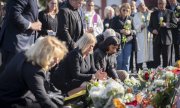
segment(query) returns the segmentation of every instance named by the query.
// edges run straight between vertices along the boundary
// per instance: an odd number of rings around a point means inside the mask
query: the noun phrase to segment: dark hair
[[[120,45],[120,40],[115,36],[111,36],[107,38],[106,38],[102,44],[101,43],[100,49],[101,49],[106,52],[106,51],[110,50],[107,48],[111,45],[115,45],[113,46]]]

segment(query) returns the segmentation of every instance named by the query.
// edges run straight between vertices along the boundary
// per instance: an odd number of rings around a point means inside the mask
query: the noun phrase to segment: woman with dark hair
[[[58,108],[62,106],[63,104],[63,96],[62,96],[60,91],[54,89],[50,89],[52,86],[48,82],[48,71],[63,59],[67,52],[67,49],[64,44],[57,39],[57,38],[51,36],[47,36],[45,37],[39,38],[34,45],[33,45],[27,50],[25,52],[19,53],[16,55],[14,57],[9,63],[6,67],[2,74],[0,76],[0,107],[3,108]]]
[[[49,35],[55,36],[57,31],[58,22],[57,18],[57,14],[59,10],[58,9],[58,0],[47,0],[46,3],[46,9],[40,12],[39,15],[39,19],[42,24],[42,27],[40,32],[39,33],[40,36]]]
[[[107,38],[106,38],[99,47],[95,50],[94,55],[95,66],[97,70],[102,69],[105,73],[106,71],[108,76],[113,78],[114,79],[118,79],[118,76],[116,72],[116,64],[117,66],[116,58],[116,54],[115,54],[117,51],[120,45],[120,43],[119,39],[115,36],[111,36]]]

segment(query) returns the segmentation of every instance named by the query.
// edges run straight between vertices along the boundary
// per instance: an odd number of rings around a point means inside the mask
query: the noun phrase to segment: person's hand
[[[102,71],[102,69],[98,70],[95,74],[95,77],[100,80],[104,80],[107,79],[107,73]]]
[[[124,34],[126,35],[130,35],[131,33],[131,31],[129,30],[125,30]]]
[[[158,35],[158,32],[155,28],[152,32],[153,34]]]
[[[37,31],[40,31],[42,26],[42,23],[39,21],[31,23],[31,25],[30,29]]]
[[[144,23],[142,26],[141,24],[141,29],[142,31],[145,27]]]
[[[52,92],[51,91],[48,95],[49,97],[58,107],[63,106],[64,102],[64,98],[61,93],[57,92],[56,93]]]
[[[123,30],[120,30],[120,33],[125,34],[125,29],[121,29]]]

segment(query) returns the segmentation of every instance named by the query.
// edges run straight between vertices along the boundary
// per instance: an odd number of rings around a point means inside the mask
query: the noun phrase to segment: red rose
[[[149,78],[149,73],[147,71],[145,74],[145,80],[147,81]]]

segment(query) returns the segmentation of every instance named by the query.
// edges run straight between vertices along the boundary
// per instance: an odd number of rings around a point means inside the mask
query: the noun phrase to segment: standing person
[[[0,68],[0,72],[3,70],[6,65],[11,59],[15,54],[25,50],[26,49],[34,43],[37,37],[37,31],[41,30],[41,24],[38,20],[38,9],[37,0],[8,0],[6,6],[6,13],[0,34],[0,47],[2,54],[2,64]]]
[[[104,31],[110,27],[111,23],[115,13],[113,8],[111,6],[107,6],[106,8],[105,6],[104,14],[105,18],[103,22],[104,27]]]
[[[14,56],[0,76],[0,107],[3,108],[57,108],[62,107],[63,103],[63,97],[60,91],[57,90],[56,91],[54,87],[49,85],[48,78],[48,71],[63,59],[67,52],[67,49],[64,44],[57,39],[57,38],[50,36],[45,36],[47,37],[42,37],[37,40],[35,44],[25,51],[19,53]],[[53,87],[52,89],[49,87]]]
[[[94,36],[96,36],[102,33],[104,29],[102,20],[101,19],[100,15],[95,12],[94,5],[94,1],[92,0],[87,0],[86,3],[86,10],[85,15],[86,27],[86,31],[94,34]]]
[[[131,72],[134,72],[135,67],[137,72],[138,71],[137,66],[137,42],[136,35],[133,35],[132,45],[132,49],[130,61],[130,68]],[[131,0],[130,2],[131,8],[131,17],[134,17],[137,12],[137,8],[135,0]]]
[[[171,65],[171,46],[173,42],[172,37],[172,33],[171,29],[177,27],[177,22],[175,16],[175,14],[170,10],[166,9],[166,0],[158,0],[158,9],[151,13],[151,15],[149,25],[149,29],[150,31],[153,35],[153,53],[154,59],[152,68],[157,68],[160,64],[161,63],[160,56],[162,53],[163,67],[165,67]]]
[[[56,35],[60,40],[65,41],[68,47],[69,51],[70,51],[76,48],[76,44],[75,44],[78,39],[79,41],[79,39],[83,34],[83,26],[82,21],[80,15],[78,11],[79,8],[81,7],[82,3],[83,0],[68,0],[60,9],[58,15],[58,26],[57,35]]]
[[[173,41],[173,45],[175,52],[175,61],[179,60],[180,58],[180,24],[179,26],[180,20],[180,3],[177,2],[177,0],[168,0],[169,4],[168,6],[167,4],[167,9],[169,9],[175,12],[176,18],[178,22],[178,27],[173,29],[172,28]]]
[[[154,59],[150,58],[151,53],[150,52],[150,44],[152,47],[152,43],[151,45],[149,40],[150,36],[150,31],[149,33],[148,28],[150,17],[150,13],[147,8],[143,0],[138,0],[136,3],[138,11],[137,14],[135,14],[133,21],[134,27],[136,31],[136,35],[138,47],[137,52],[137,72],[139,69],[143,69],[143,63],[145,63],[149,61],[151,61]]]
[[[57,14],[59,10],[58,7],[58,1],[56,0],[47,0],[46,3],[46,9],[40,12],[39,15],[39,20],[42,24],[42,28],[40,32],[39,31],[39,36],[44,35],[50,35],[55,36],[57,31],[58,22],[57,21]]]
[[[131,16],[130,17],[131,13],[131,8],[129,3],[123,3],[119,10],[120,11],[120,15],[116,17],[113,18],[112,25],[112,29],[113,29],[117,32],[121,34],[121,49],[118,53],[117,60],[117,69],[120,70],[125,70],[129,72],[130,60],[132,48],[132,41],[134,33],[133,20]]]
[[[131,0],[130,2],[131,10],[131,16],[134,17],[134,16],[137,12],[136,0],[135,2],[135,0]]]

